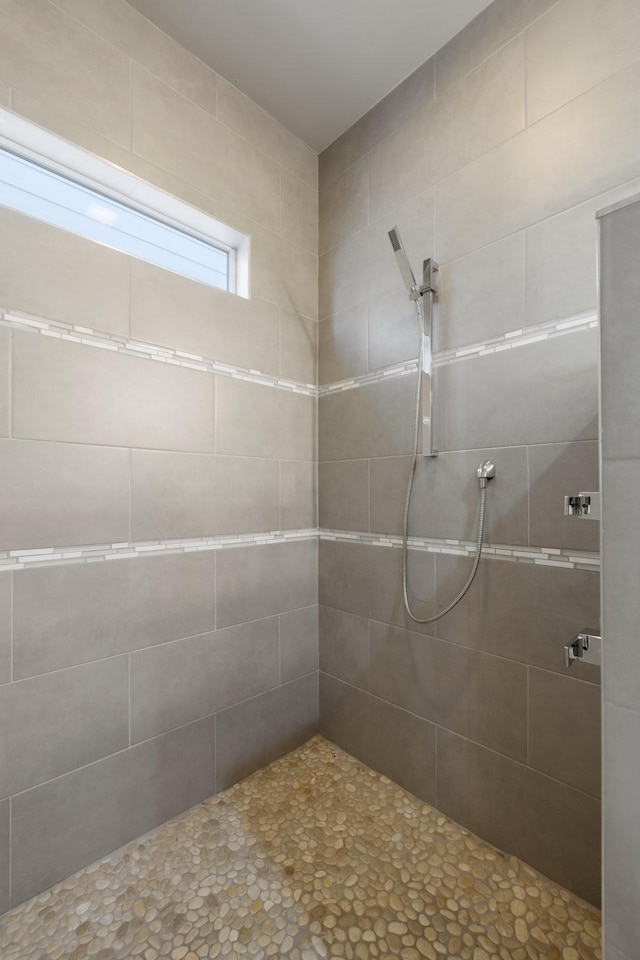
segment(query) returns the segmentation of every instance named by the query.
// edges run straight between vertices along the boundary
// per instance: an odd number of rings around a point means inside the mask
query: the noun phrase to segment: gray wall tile
[[[119,657],[48,674],[0,687],[0,727],[3,732],[0,738],[0,796],[7,797],[127,747],[129,740],[128,658]]]
[[[129,271],[131,258],[100,244],[3,207],[0,211],[0,285],[3,307],[28,313],[45,319],[62,321],[124,336],[129,335]]]
[[[527,758],[527,671],[525,666],[412,632],[371,622],[371,692],[381,698],[485,745],[496,751],[524,762]]]
[[[222,711],[216,718],[216,789],[222,790],[258,769],[299,746],[315,734],[318,726],[318,676],[314,673]]]
[[[209,631],[215,628],[215,551],[120,560],[112,563],[66,565],[19,571],[14,575],[14,678],[18,679]],[[1,577],[0,590],[5,585]]]
[[[599,798],[601,791],[601,702],[600,689],[596,685],[532,668],[529,672],[529,691],[530,765],[544,773]]]
[[[244,547],[219,552],[217,560],[217,623],[219,627],[253,620],[315,604],[317,600],[317,545],[315,540]]]
[[[134,338],[171,347],[219,361],[274,374],[278,374],[278,307],[259,299],[248,300],[213,288],[144,262],[131,258],[131,333]]]
[[[438,789],[437,808],[508,853],[513,853],[553,880],[574,891],[591,903],[600,904],[600,805],[597,800],[522,765],[445,730],[438,730]],[[571,808],[575,815],[567,820],[563,813]]]
[[[5,573],[0,579],[0,685],[11,680],[12,660],[12,573]]]
[[[598,521],[579,522],[563,515],[563,502],[564,495],[581,491],[597,491],[599,487],[599,448],[598,441],[566,444],[547,444],[529,447],[530,519],[530,544],[535,545],[597,552],[599,548],[600,526]]]
[[[555,338],[472,360],[454,363],[438,369],[435,380],[438,393],[437,417],[439,445],[443,450],[589,439],[596,439],[598,434],[598,357],[597,330],[587,330],[572,334],[569,349],[565,337]]]
[[[12,434],[17,438],[204,452],[213,452],[214,402],[214,377],[210,374],[32,334],[13,332]]]
[[[199,721],[73,772],[22,794],[12,800],[12,905],[20,903],[214,793],[214,718]]]
[[[216,452],[220,454],[242,456],[253,456],[284,459],[313,460],[315,455],[315,404],[312,397],[226,377],[216,377]]]
[[[203,133],[199,146],[210,177],[210,193],[215,194],[216,198],[233,206],[233,208],[272,229],[280,230],[280,169],[274,161],[224,124],[212,120],[209,140]],[[301,184],[302,188],[309,191],[308,184]],[[290,231],[292,224],[290,218],[287,224]],[[295,226],[303,228],[299,219]],[[194,129],[194,141],[198,135]]]
[[[415,389],[415,376],[400,377],[320,397],[318,420],[320,460],[338,460],[404,454],[410,451],[412,444],[412,417]]]
[[[325,673],[367,691],[370,689],[370,621],[327,606],[320,606],[320,669]]]
[[[322,528],[361,531],[369,531],[369,460],[343,460],[322,462],[318,467],[319,489],[319,524]]]
[[[0,802],[0,912],[3,913],[9,909],[10,905],[10,802],[8,799]]]
[[[282,613],[280,617],[280,683],[286,683],[318,670],[319,652],[319,639],[318,606],[316,604],[301,609]]]
[[[317,384],[318,325],[316,321],[292,312],[280,309],[280,373],[281,377],[305,383]],[[253,368],[265,369],[262,362],[252,364]]]
[[[640,551],[638,547],[638,532],[640,521],[640,504],[635,494],[640,483],[640,460],[612,461],[603,462],[603,544],[602,567],[603,591],[603,630],[605,638],[603,682],[605,700],[634,709],[640,704],[640,647],[638,640],[637,592],[640,581]],[[606,407],[606,393],[602,399]]]
[[[7,437],[11,434],[10,413],[11,399],[10,395],[11,373],[11,333],[7,330],[0,330],[0,435]]]
[[[405,614],[402,598],[402,553],[399,549],[354,543],[321,540],[319,554],[319,595],[320,603],[355,615],[401,626],[412,625]],[[428,616],[434,612],[435,578],[435,566],[434,555],[419,551],[409,550],[409,594],[415,600],[413,607],[418,616]]]
[[[368,313],[366,304],[360,304],[325,319],[318,325],[318,337],[319,380],[321,384],[345,379],[366,373],[368,369],[367,353],[368,335]]]
[[[599,572],[493,560],[481,563],[475,583],[458,607],[437,623],[436,630],[439,637],[559,673],[564,672],[563,645],[578,631],[599,622]],[[438,555],[436,565],[438,603],[444,603],[455,594],[468,574],[470,562],[453,556]],[[571,668],[573,677],[591,681],[599,681],[599,669],[592,665],[580,664]]]
[[[383,774],[428,803],[436,803],[436,726],[325,674],[320,674],[321,717],[320,733],[364,763]]]
[[[136,743],[159,735],[179,726],[212,714],[238,701],[247,699],[279,684],[278,619],[272,618],[157,646],[131,654],[131,742]]]
[[[633,957],[640,941],[640,918],[638,914],[637,892],[640,887],[640,836],[637,828],[640,760],[640,713],[606,703],[604,709],[604,776],[606,801],[603,808],[604,822],[604,854],[606,867],[604,888],[605,944],[609,956],[608,944],[612,943]]]
[[[0,549],[9,549],[127,541],[129,537],[128,510],[128,452],[121,449],[104,449],[67,444],[25,442],[20,440],[0,440]]]
[[[215,534],[274,530],[279,528],[279,467],[277,461],[229,457],[134,450],[131,456],[131,535],[134,540],[206,536]],[[111,540],[128,539],[122,536],[106,538]]]
[[[318,251],[318,205],[319,201],[317,185],[306,182],[288,171],[280,168],[280,219],[279,224],[281,235],[316,255]],[[244,190],[244,185],[240,182],[240,190]],[[260,187],[264,192],[264,185]]]
[[[342,240],[354,234],[369,224],[369,158],[365,157],[350,167],[322,190],[320,194],[319,233],[319,246],[320,252],[326,251]]]
[[[479,449],[472,451],[440,453],[437,459],[419,458],[415,474],[408,528],[413,536],[472,540],[476,536],[479,505],[478,483],[475,469],[485,458],[496,462],[497,476],[489,486],[487,495],[486,534],[487,542],[523,544],[527,542],[528,531],[527,472],[527,453],[524,447],[503,448],[497,449]],[[377,532],[401,534],[405,499],[411,459],[387,457],[371,460],[371,529]]]
[[[418,358],[421,326],[419,321],[415,303],[408,298],[405,286],[396,286],[392,290],[376,296],[369,302],[368,333],[368,359],[369,371],[394,364]]]
[[[317,464],[312,461],[280,461],[280,529],[308,529],[316,526],[317,505]]]

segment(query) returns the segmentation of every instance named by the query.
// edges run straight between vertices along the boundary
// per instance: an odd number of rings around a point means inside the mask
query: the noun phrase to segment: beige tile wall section
[[[433,256],[440,262],[437,350],[479,343],[486,337],[596,311],[596,209],[637,192],[640,173],[640,9],[630,0],[601,4],[571,0],[496,0],[430,61],[335,142],[320,158],[319,383],[347,379],[417,356],[417,322],[397,274],[386,231],[397,223],[418,277],[423,257]],[[479,580],[461,606],[433,627],[419,628],[402,613],[400,551],[381,546],[323,541],[320,553],[322,725],[347,749],[374,758],[380,724],[392,722],[421,744],[424,763],[433,757],[430,724],[438,724],[436,781],[419,777],[413,752],[399,761],[380,750],[377,764],[489,839],[596,902],[600,896],[599,829],[600,762],[598,673],[584,668],[564,671],[561,648],[572,632],[598,620],[598,574],[497,561],[481,567]],[[440,458],[419,464],[411,523],[416,535],[471,539],[476,519],[475,463],[490,455],[498,464],[498,477],[489,491],[489,536],[515,544],[598,550],[598,529],[562,517],[563,494],[598,485],[598,337],[587,331],[441,367],[436,372]],[[384,381],[319,398],[320,526],[396,534],[400,532],[413,411],[412,378]],[[428,612],[455,595],[470,561],[441,555],[429,560],[416,552],[411,559],[410,591],[419,610]],[[558,832],[558,812],[565,801],[582,809],[580,830]],[[569,754],[560,730],[580,726],[580,744]],[[370,718],[354,729],[354,711]]]
[[[180,554],[18,571],[0,576],[0,912],[225,786],[233,769],[241,776],[306,738],[317,726],[318,625],[316,544],[313,540],[227,551]],[[6,210],[0,212],[0,306],[171,348],[312,385],[317,376],[317,156],[242,94],[120,0],[0,0],[0,103],[247,233],[251,239],[251,300],[214,290]],[[0,329],[0,523],[2,548],[27,549],[312,527],[316,525],[315,414],[313,398],[48,337]],[[47,836],[54,821],[64,837],[47,858],[33,856],[32,838]]]

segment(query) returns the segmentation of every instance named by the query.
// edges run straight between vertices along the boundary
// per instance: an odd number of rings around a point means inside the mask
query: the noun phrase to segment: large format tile
[[[317,507],[317,464],[312,461],[290,461],[282,460],[280,464],[280,529],[307,529],[316,527]]]
[[[10,906],[10,802],[8,799],[0,802],[0,912],[4,913]]]
[[[637,827],[638,810],[640,802],[640,713],[606,703],[604,710],[604,772],[605,792],[604,815],[604,856],[606,867],[604,895],[605,896],[606,938],[632,957],[636,956],[640,935],[640,917],[638,913],[637,893],[640,888],[640,837]]]
[[[202,452],[213,452],[214,430],[214,379],[212,375],[114,352],[27,333],[13,332],[12,420],[14,436],[18,438]]]
[[[529,765],[561,781],[597,797],[601,795],[601,692],[599,686],[541,670],[529,669]]]
[[[216,534],[276,530],[279,526],[279,470],[277,461],[229,457],[134,450],[132,454],[131,505],[132,539],[137,540],[206,536]],[[122,536],[107,538],[111,540],[128,539]]]
[[[18,440],[0,440],[0,549],[10,549],[126,541],[129,539],[128,492],[129,481],[128,452],[122,449],[108,449],[68,444],[29,442]]]
[[[131,263],[131,335],[136,339],[171,347],[222,362],[275,374],[279,373],[278,340],[278,311],[276,305],[257,299],[250,300],[214,288],[145,262],[133,259]]]
[[[525,447],[505,447],[498,449],[481,449],[470,451],[440,453],[436,459],[418,457],[409,516],[409,531],[411,535],[448,539],[473,540],[476,534],[479,509],[479,492],[476,469],[480,462],[490,458],[496,465],[496,477],[489,485],[487,492],[486,537],[489,542],[526,544],[528,533],[527,470],[527,452]],[[385,457],[371,460],[371,531],[395,534],[401,534],[405,500],[410,466],[410,458]]]
[[[325,674],[320,674],[320,733],[367,765],[380,772],[426,802],[435,804],[436,788],[436,726]]]
[[[220,454],[296,460],[313,460],[315,453],[315,403],[313,397],[228,377],[216,377],[216,452]]]
[[[347,309],[333,316],[325,318],[318,324],[318,361],[319,383],[323,384],[342,380],[366,373],[368,369],[368,305],[364,303]]]
[[[366,157],[352,166],[320,191],[319,222],[319,251],[323,252],[367,226],[369,221],[369,159]]]
[[[369,531],[369,460],[344,460],[322,462],[318,466],[319,494],[319,526],[328,529]]]
[[[371,622],[371,692],[377,696],[515,759],[527,761],[527,670],[525,666],[406,630]]]
[[[438,444],[441,450],[460,450],[484,447],[595,439],[598,435],[598,336],[596,330],[589,329],[563,337],[554,338],[481,357],[454,363],[438,368],[435,379],[437,395],[436,411]]]
[[[450,732],[438,730],[438,809],[506,852],[514,854],[560,884],[574,891],[589,902],[598,905],[600,898],[600,805],[596,799]],[[567,809],[572,811],[572,817],[565,816]]]
[[[283,237],[317,256],[318,250],[318,205],[319,201],[317,187],[280,168],[280,231]],[[250,215],[255,217],[255,213],[249,211]]]
[[[285,683],[318,670],[319,650],[319,641],[318,604],[280,614],[280,681]]]
[[[193,805],[214,793],[214,718],[208,718],[186,726],[23,793],[12,801],[12,904],[18,904]]]
[[[13,655],[14,678],[18,679],[213,630],[215,626],[215,553],[211,551],[120,560],[112,563],[62,565],[21,571],[14,573]],[[2,593],[5,581],[3,577],[0,581]]]
[[[200,718],[208,716],[229,705],[247,699],[278,685],[279,677],[278,621],[275,617],[141,650],[131,655],[131,743],[143,741]]]
[[[419,353],[421,326],[415,302],[409,299],[405,286],[401,285],[375,297],[369,302],[368,325],[368,361],[369,371],[417,358]]]
[[[636,95],[640,73],[640,65],[617,74],[450,176],[438,185],[438,258],[448,261],[540,221],[640,175],[640,102]],[[584,145],[588,143],[588,162],[585,162]]]
[[[402,597],[402,551],[395,548],[337,541],[321,540],[319,555],[319,598],[321,604],[363,617],[401,626],[410,626],[411,622],[405,614]],[[433,554],[410,550],[409,555],[409,594],[413,599],[413,608],[418,616],[428,616],[434,612],[435,577],[435,562]],[[432,632],[433,627],[427,627],[427,632]]]
[[[229,204],[235,209],[271,229],[280,229],[280,171],[276,163],[226,126],[212,119],[210,127],[208,144],[204,138],[200,144],[201,158],[208,170],[211,195]]]
[[[604,662],[603,681],[605,699],[618,705],[636,709],[640,701],[640,645],[638,641],[637,612],[637,592],[640,581],[640,550],[638,546],[638,530],[640,526],[640,504],[635,494],[640,482],[640,460],[603,462],[603,546],[602,567],[603,589],[603,633],[606,638],[603,651]]]
[[[370,218],[374,221],[387,214],[397,205],[427,189],[445,177],[524,128],[524,39],[518,38],[502,48],[461,83],[419,111],[392,135],[374,148],[370,156]]]
[[[415,391],[415,375],[375,383],[321,396],[319,400],[318,427],[319,461],[349,460],[381,456],[390,456],[410,453],[413,437],[413,411]]]
[[[0,436],[8,437],[11,433],[11,426],[10,422],[11,412],[11,333],[7,330],[0,330]]]
[[[250,621],[311,605],[317,603],[317,545],[315,540],[243,547],[220,552],[217,559],[217,623],[219,627]]]
[[[600,524],[596,521],[581,521],[563,514],[565,494],[576,494],[581,491],[597,491],[599,487],[599,453],[597,441],[562,444],[546,444],[530,447],[528,451],[529,467],[530,544],[535,545],[597,552],[599,548]]]
[[[16,88],[46,103],[50,108],[59,109],[62,104],[65,113],[125,147],[130,145],[130,62],[126,56],[45,0],[31,0],[27,3],[16,0],[4,0],[2,7],[2,29],[0,33],[0,78]]]
[[[23,312],[49,320],[55,320],[125,336],[129,334],[129,256],[57,227],[0,206],[0,284],[2,307]]]
[[[559,108],[606,78],[637,61],[640,42],[640,11],[634,0],[609,0],[605,12],[598,0],[562,0],[531,26],[527,34],[527,122],[531,123]],[[564,42],[570,34],[571,44]]]
[[[12,609],[12,574],[6,574],[0,577],[0,684],[4,684],[12,679],[13,648],[12,643],[13,614]]]
[[[18,793],[79,767],[126,748],[129,742],[129,721],[128,658],[119,657],[0,686],[0,758],[0,796],[5,797]]]
[[[438,95],[462,79],[506,43],[524,30],[554,4],[558,0],[498,0],[490,4],[473,20],[436,54],[436,90]]]
[[[637,306],[640,295],[640,273],[636,268],[635,252],[640,241],[640,220],[638,203],[633,203],[600,219],[600,304],[601,310],[602,442],[604,459],[640,457],[640,397],[637,387],[637,357],[640,339],[637,321]]]
[[[287,310],[280,309],[280,376],[284,378],[315,385],[317,381],[318,325],[316,321]],[[264,370],[262,363],[252,365]]]
[[[374,146],[392,133],[411,116],[434,98],[435,58],[431,58],[419,67],[330,145],[320,156],[320,184],[322,190],[340,174],[368,152]]]
[[[313,673],[222,711],[216,718],[216,790],[224,789],[303,743],[316,733],[318,725],[318,676]]]
[[[191,184],[206,194],[212,186],[208,147],[212,138],[213,118],[202,109],[176,92],[162,81],[134,63],[131,74],[132,115],[131,119],[132,149],[134,153]]]
[[[370,621],[327,606],[320,606],[320,668],[324,673],[342,680],[352,685],[368,691],[370,687]]]
[[[436,624],[437,636],[491,653],[560,673],[564,672],[563,646],[587,626],[596,627],[599,621],[599,574],[597,570],[589,571],[491,559],[485,559],[480,565],[476,580],[466,596],[454,610]],[[471,561],[442,554],[436,560],[437,593],[439,605],[443,605],[456,594],[468,575]],[[588,664],[576,664],[571,669],[571,675],[579,679],[599,682],[600,668]]]

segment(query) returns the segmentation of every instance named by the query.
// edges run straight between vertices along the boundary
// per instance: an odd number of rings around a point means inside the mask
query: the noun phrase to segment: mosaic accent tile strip
[[[573,333],[581,332],[598,326],[597,315],[590,313],[557,321],[553,321],[518,329],[481,342],[436,353],[433,358],[433,367],[439,367],[462,361],[490,355]],[[340,392],[383,381],[390,378],[396,378],[414,373],[417,368],[417,359],[387,367],[356,377],[319,386],[318,391],[319,396]]]
[[[554,548],[513,546],[497,544],[486,544],[483,548],[483,558],[578,569],[600,570],[600,556],[596,553],[564,550]],[[408,537],[409,548],[426,552],[473,557],[476,547],[475,542],[421,537]],[[361,532],[320,529],[319,539],[346,542],[354,542],[371,545],[400,549],[403,542],[400,536]]]
[[[226,535],[198,538],[112,543],[113,544],[58,547],[8,551],[0,552],[0,572],[45,566],[74,563],[84,563],[136,558],[154,555],[228,549],[239,547],[267,545],[305,540],[317,539],[318,529],[305,529],[259,533]]]
[[[0,918],[0,952],[5,960],[77,960],[93,956],[100,960],[203,960],[251,958],[390,960],[508,960],[602,960],[600,912],[513,856],[506,855],[317,735],[297,750],[60,883]]]
[[[99,333],[83,326],[67,324],[59,321],[47,320],[19,312],[0,309],[0,326],[34,333],[137,357],[260,384],[270,387],[314,397],[317,392],[316,386],[276,377],[256,370],[239,367],[175,349],[131,339],[108,333]]]

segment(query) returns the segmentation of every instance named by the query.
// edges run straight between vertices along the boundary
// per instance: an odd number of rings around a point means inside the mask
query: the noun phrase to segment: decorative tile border
[[[313,397],[317,395],[317,386],[276,377],[256,370],[239,367],[175,349],[107,333],[99,333],[83,326],[38,318],[16,311],[0,310],[0,326],[87,345],[128,355],[251,382]]]
[[[581,332],[598,326],[597,314],[589,313],[565,319],[561,321],[553,321],[518,329],[474,344],[435,353],[433,359],[433,366],[438,367],[494,354],[573,333]],[[404,376],[415,372],[417,368],[417,359],[387,367],[356,377],[319,386],[317,391],[319,396],[340,392],[379,382]]]
[[[483,558],[578,569],[599,570],[600,566],[599,554],[590,552],[563,550],[554,548],[513,546],[496,544],[485,544],[483,548]],[[416,537],[408,537],[409,548],[426,552],[473,557],[475,553],[476,543],[469,541]],[[336,530],[319,529],[319,539],[324,540],[358,543],[400,549],[403,542],[400,536]]]

